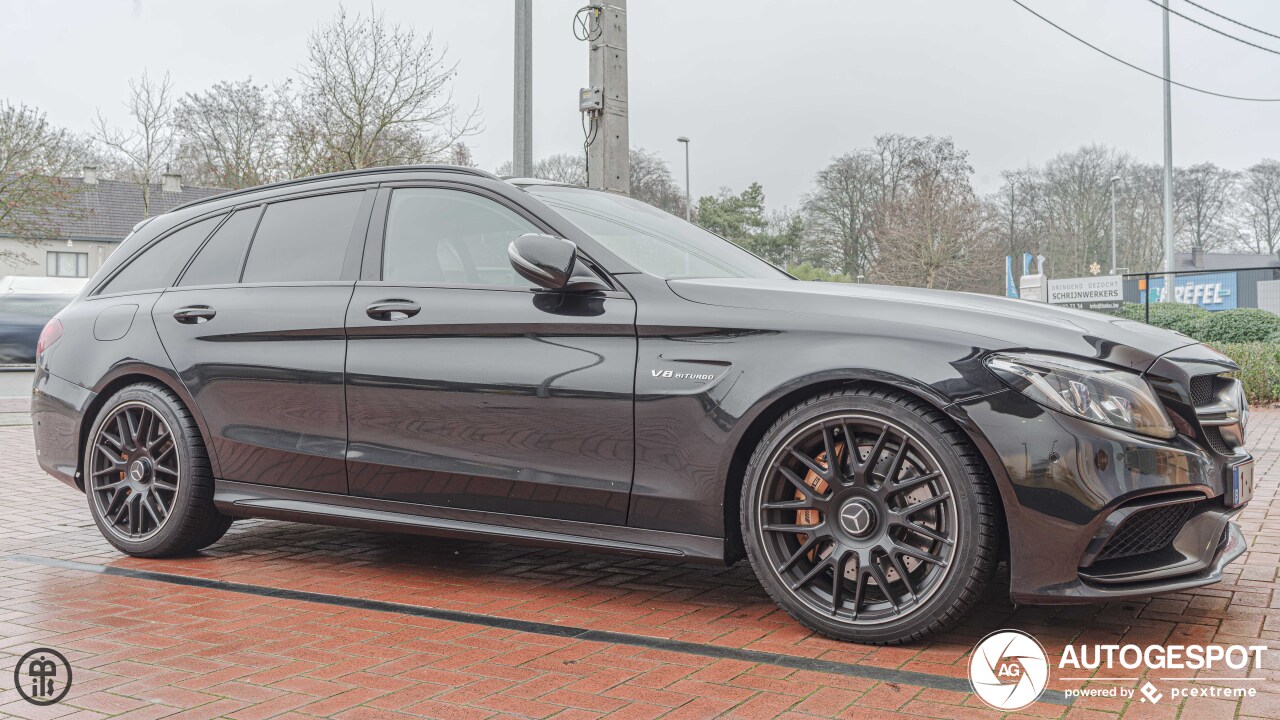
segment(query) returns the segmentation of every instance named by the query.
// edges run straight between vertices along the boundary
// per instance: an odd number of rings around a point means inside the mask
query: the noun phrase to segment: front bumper
[[[1224,492],[1231,465],[1251,458],[1241,451],[1227,458],[1181,435],[1170,441],[1149,438],[1051,412],[1010,389],[969,401],[961,409],[991,447],[985,449],[1001,490],[1009,534],[1010,593],[1013,601],[1034,604],[1082,603],[1176,591],[1221,581],[1224,567],[1245,552],[1245,539],[1232,520],[1241,509],[1226,506]],[[1155,548],[1110,558],[1104,550],[1126,518],[1140,510],[1172,505],[1188,509]]]

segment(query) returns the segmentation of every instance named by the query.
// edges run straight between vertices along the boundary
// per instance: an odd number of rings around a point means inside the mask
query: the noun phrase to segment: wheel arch
[[[1008,528],[1005,508],[1008,493],[1012,492],[1007,475],[993,447],[981,432],[955,404],[932,388],[904,377],[883,372],[850,370],[801,380],[780,389],[760,402],[760,407],[735,444],[724,481],[723,512],[725,535],[725,562],[731,564],[745,557],[739,508],[745,472],[756,446],[777,420],[790,409],[805,399],[821,393],[852,386],[880,387],[908,394],[943,412],[977,449],[994,481],[1000,498],[999,511],[1000,550],[1002,555],[1007,548]]]
[[[89,434],[101,409],[113,396],[126,387],[145,382],[158,383],[175,394],[191,414],[195,420],[208,455],[215,477],[219,477],[220,473],[205,421],[194,401],[179,378],[169,371],[143,364],[130,364],[117,367],[101,379],[94,391],[95,395],[85,409],[78,433],[77,444],[77,462],[76,484],[84,492],[83,466]]]

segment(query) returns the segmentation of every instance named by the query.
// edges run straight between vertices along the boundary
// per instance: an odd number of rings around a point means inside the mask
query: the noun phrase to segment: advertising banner
[[[1196,304],[1210,311],[1233,309],[1238,306],[1237,285],[1237,274],[1233,272],[1224,272],[1182,276],[1176,277],[1174,291],[1174,302],[1188,304]],[[1152,276],[1149,285],[1149,302],[1164,302],[1164,277]]]
[[[1059,279],[1049,280],[1048,303],[1069,307],[1099,311],[1118,311],[1123,303],[1123,276],[1105,276]]]

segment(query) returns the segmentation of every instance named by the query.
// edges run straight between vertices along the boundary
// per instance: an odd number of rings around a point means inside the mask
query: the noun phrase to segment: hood
[[[917,326],[924,332],[963,334],[985,350],[1030,349],[1093,357],[1145,371],[1156,357],[1197,342],[1182,334],[1094,312],[1062,308],[1042,303],[969,293],[878,285],[762,279],[672,279],[668,284],[676,294],[692,302],[729,307],[830,316],[863,321],[841,325],[856,333],[869,326],[888,324],[900,327]]]

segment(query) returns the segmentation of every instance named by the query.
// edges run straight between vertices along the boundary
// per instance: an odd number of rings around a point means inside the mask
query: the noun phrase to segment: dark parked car
[[[47,294],[0,294],[0,365],[29,365],[35,362],[37,343],[42,330],[51,318],[74,299],[75,295]]]
[[[90,513],[109,542],[128,554],[153,558],[193,552],[218,541],[234,518],[262,517],[364,528],[563,545],[676,559],[750,561],[765,589],[803,624],[832,637],[877,643],[909,641],[950,625],[978,601],[1003,556],[1014,600],[1035,603],[1091,602],[1213,584],[1245,547],[1233,518],[1251,495],[1252,463],[1243,446],[1247,409],[1230,360],[1185,336],[1096,314],[977,295],[879,286],[801,282],[717,236],[625,196],[450,167],[412,167],[343,173],[235,192],[177,209],[141,226],[43,333],[32,407],[40,465],[87,493]]]

